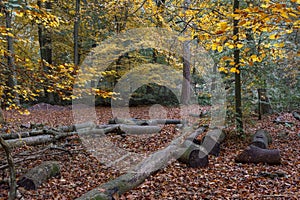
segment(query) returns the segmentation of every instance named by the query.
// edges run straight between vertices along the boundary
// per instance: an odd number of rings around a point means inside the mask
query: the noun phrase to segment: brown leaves
[[[246,134],[252,134],[258,129],[265,129],[272,134],[273,142],[270,147],[280,149],[283,162],[278,166],[272,166],[261,164],[238,164],[234,162],[235,156],[248,145],[248,142],[235,137],[229,137],[222,145],[222,149],[219,157],[209,156],[210,161],[208,168],[195,169],[189,168],[185,165],[178,162],[174,162],[150,177],[139,187],[123,195],[114,197],[121,199],[215,199],[233,198],[242,199],[252,198],[256,199],[263,198],[267,199],[282,198],[295,199],[300,196],[300,165],[299,138],[296,134],[300,132],[300,122],[293,117],[291,113],[282,113],[279,118],[283,121],[293,122],[293,125],[279,124],[272,123],[279,116],[275,115],[266,116],[262,121],[251,120],[256,122],[253,126],[247,125]],[[18,177],[29,169],[47,160],[56,160],[62,163],[62,173],[60,178],[54,178],[43,184],[37,191],[31,192],[18,188],[24,199],[74,199],[105,182],[120,175],[119,171],[105,166],[98,160],[86,151],[77,140],[70,139],[66,148],[72,152],[72,156],[66,153],[56,150],[50,150],[42,151],[43,146],[35,147],[29,149],[23,148],[14,150],[14,158],[27,154],[36,154],[44,153],[38,159],[25,161],[17,165],[17,173]],[[20,129],[19,126],[29,122],[37,124],[42,123],[50,126],[69,125],[73,123],[71,110],[63,108],[39,109],[31,110],[30,115],[21,115],[17,112],[6,111],[5,115],[10,123],[9,128],[14,131]],[[142,138],[135,136],[126,136],[123,140],[120,136],[110,135],[109,139],[121,148],[140,153],[149,153],[165,147],[176,135],[175,129],[173,125],[164,126],[160,134],[156,134]],[[109,108],[97,108],[96,110],[99,124],[106,123],[113,117]],[[149,107],[129,108],[132,117],[145,119],[149,118]],[[8,189],[7,174],[5,170],[0,178],[0,198],[6,198]],[[180,113],[178,108],[167,108],[168,118],[180,118]],[[0,153],[0,164],[5,160],[2,153]],[[88,115],[83,108],[82,115]],[[279,134],[285,133],[284,138]],[[229,129],[227,134],[233,131]],[[284,176],[278,175],[283,172]]]

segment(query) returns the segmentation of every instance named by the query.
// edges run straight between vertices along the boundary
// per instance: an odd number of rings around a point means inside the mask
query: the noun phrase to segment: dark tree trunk
[[[50,30],[45,28],[42,24],[39,24],[38,27],[38,34],[40,47],[40,51],[41,61],[43,69],[46,74],[50,73],[50,68],[45,63],[52,64],[52,37],[51,32]],[[55,101],[54,94],[55,93],[46,91],[48,90],[47,86],[51,85],[50,84],[49,81],[45,88],[44,86],[45,94],[45,96],[48,103],[53,104],[55,104]],[[45,7],[47,10],[51,10],[52,9],[51,2],[47,1],[45,3]],[[43,8],[42,3],[40,0],[38,0],[37,4],[40,9],[42,9]]]
[[[234,57],[235,67],[238,71],[239,72],[235,72],[235,102],[236,122],[236,128],[239,134],[243,134],[243,129],[242,112],[241,93],[241,79],[240,66],[239,68],[240,62],[240,50],[236,47],[234,51]],[[239,39],[238,36],[239,32],[238,23],[239,22],[238,20],[234,20],[233,25],[233,35],[237,37],[237,38],[235,41],[234,39],[235,47]],[[235,14],[236,12],[236,10],[239,9],[239,0],[234,0],[234,3],[233,8]]]
[[[4,123],[5,123],[4,115],[1,107],[1,100],[0,103],[0,125]]]
[[[7,52],[8,50],[7,61],[9,74],[8,75],[8,84],[10,91],[11,89],[10,93],[14,96],[8,98],[13,98],[15,104],[18,106],[20,105],[19,98],[19,94],[14,91],[14,87],[18,84],[17,81],[17,72],[14,58],[14,54],[13,39],[10,35],[7,35]],[[12,11],[6,10],[5,11],[6,28],[8,31],[8,33],[11,33],[12,25]]]
[[[267,92],[266,89],[258,89],[258,108],[259,120],[261,120],[262,116],[262,115],[267,114],[271,114],[273,112],[268,98],[267,96]]]
[[[52,161],[47,161],[36,167],[30,170],[24,175],[21,178],[20,176],[20,180],[17,182],[19,186],[23,187],[28,190],[35,190],[44,182],[50,178],[57,176],[60,176],[60,167],[58,162]]]
[[[79,54],[79,33],[80,17],[80,0],[76,0],[76,13],[74,27],[74,63],[77,67],[78,66],[80,61]]]

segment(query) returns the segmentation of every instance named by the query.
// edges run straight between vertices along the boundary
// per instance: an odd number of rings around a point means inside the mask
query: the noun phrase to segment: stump
[[[54,161],[47,161],[36,167],[35,167],[27,172],[25,175],[23,175],[17,183],[19,186],[23,187],[28,190],[36,190],[41,184],[47,180],[52,177],[60,176],[60,167],[58,162]]]
[[[263,130],[259,130],[253,135],[252,142],[251,144],[258,147],[265,149],[267,149],[269,144],[272,142],[271,136],[270,135],[267,131]]]

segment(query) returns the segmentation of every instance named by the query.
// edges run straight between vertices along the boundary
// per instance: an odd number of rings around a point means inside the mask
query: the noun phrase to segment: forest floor
[[[291,113],[279,113],[271,115],[264,116],[262,120],[257,120],[257,117],[245,119],[245,132],[248,137],[259,129],[265,129],[271,134],[273,141],[269,149],[280,149],[282,161],[281,165],[253,164],[239,164],[234,161],[236,156],[249,145],[249,137],[241,138],[236,136],[230,127],[226,129],[227,137],[221,147],[221,154],[217,157],[209,156],[209,166],[204,168],[189,168],[184,164],[175,161],[148,178],[145,182],[138,187],[118,197],[118,199],[196,199],[300,199],[300,122],[293,118]],[[23,188],[18,187],[20,199],[43,199],[74,199],[101,184],[122,174],[124,170],[120,167],[109,167],[93,156],[82,144],[76,135],[55,144],[49,144],[66,148],[68,152],[53,148],[49,148],[49,145],[29,146],[13,149],[13,159],[20,161],[16,163],[17,179],[29,169],[45,161],[54,160],[61,162],[61,177],[51,178],[36,190],[28,191]],[[58,107],[38,107],[30,109],[30,113],[22,114],[16,111],[5,111],[5,117],[8,124],[1,129],[7,132],[16,132],[26,130],[26,124],[42,124],[48,127],[56,127],[60,125],[70,125],[74,123],[71,109]],[[153,152],[166,146],[177,136],[175,125],[165,125],[160,133],[145,137],[131,136],[122,137],[118,135],[108,135],[109,139],[118,147],[141,155]],[[0,200],[7,199],[8,187],[8,169],[0,170]],[[96,108],[98,124],[106,124],[112,117],[111,109],[107,107]],[[143,119],[149,119],[149,107],[134,107],[130,109],[131,117]],[[166,108],[168,118],[180,118],[179,108]],[[0,149],[0,169],[6,162],[4,151]],[[293,124],[277,124],[272,122],[278,117],[283,121],[293,122]],[[82,116],[91,114],[90,113],[82,111]],[[275,176],[280,173],[285,176]]]

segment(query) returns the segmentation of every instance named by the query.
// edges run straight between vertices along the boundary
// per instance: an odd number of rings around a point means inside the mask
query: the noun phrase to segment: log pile
[[[69,136],[76,135],[92,135],[105,136],[106,134],[113,133],[121,135],[124,137],[127,134],[137,135],[144,134],[150,134],[159,133],[162,128],[156,125],[161,124],[177,124],[186,123],[181,120],[171,119],[142,120],[113,119],[114,120],[110,120],[110,123],[106,125],[97,125],[93,122],[89,122],[68,126],[61,126],[57,128],[45,128],[38,130],[33,130],[19,133],[1,134],[0,135],[7,142],[10,147],[20,147],[24,145],[38,145],[50,143]]]
[[[214,130],[210,130],[203,136],[202,141],[196,141],[196,137],[200,134],[196,132],[190,135],[188,139],[183,143],[183,146],[186,147],[186,151],[183,154],[178,160],[184,163],[185,163],[190,167],[204,167],[208,166],[209,161],[208,160],[208,155],[211,155],[218,156],[220,152],[220,148],[221,142],[225,139],[225,135],[223,131],[219,129],[212,129]]]
[[[258,130],[253,136],[252,143],[242,152],[235,158],[235,162],[240,163],[265,163],[269,164],[274,165],[280,164],[281,162],[280,150],[276,149],[267,149],[269,145],[272,141],[270,136],[268,132],[264,130]]]

